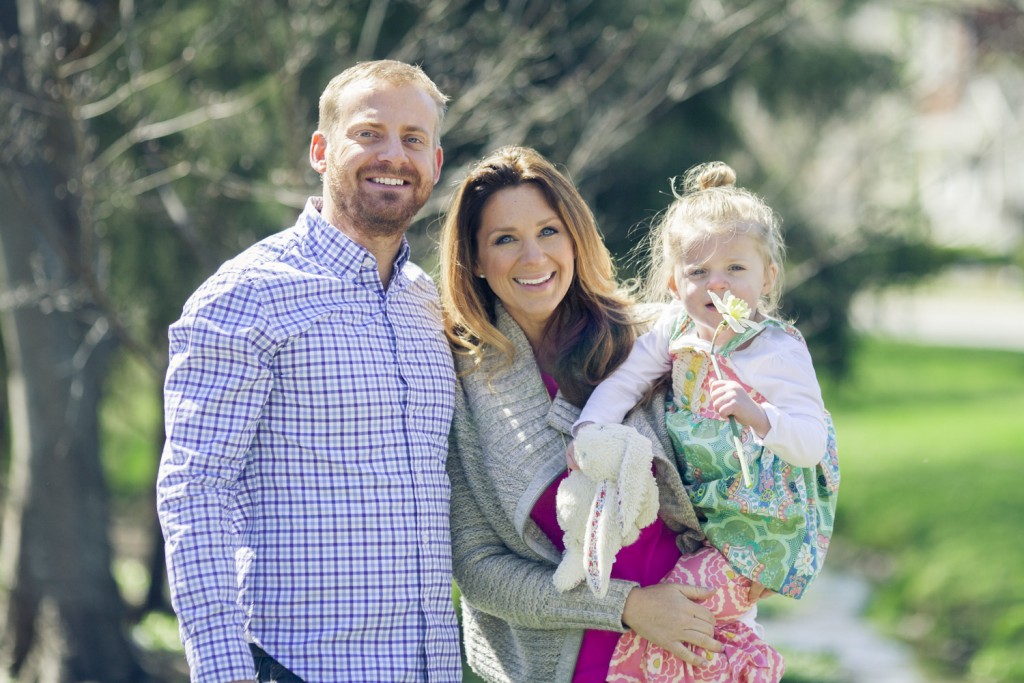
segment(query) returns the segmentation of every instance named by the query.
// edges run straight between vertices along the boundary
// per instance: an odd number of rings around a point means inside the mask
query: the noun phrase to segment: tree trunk
[[[0,544],[0,644],[1,670],[19,682],[137,681],[139,669],[123,634],[123,603],[112,576],[106,494],[99,454],[98,405],[113,338],[104,330],[104,319],[80,295],[62,260],[44,237],[37,220],[45,220],[62,235],[73,226],[55,225],[60,204],[52,199],[52,168],[22,167],[15,178],[7,171],[0,180],[0,203],[6,208],[0,222],[0,247],[7,304],[0,318],[0,328],[7,358],[11,438],[11,469]],[[48,193],[50,202],[38,200]]]
[[[83,176],[75,120],[63,103],[40,38],[45,20],[37,13],[31,15],[33,36],[24,31],[0,61],[4,104],[4,144],[0,152],[0,301],[0,328],[6,357],[11,446],[9,484],[0,539],[0,681],[16,680],[22,683],[66,683],[74,681],[126,682],[143,680],[143,674],[124,633],[124,605],[112,575],[106,491],[99,453],[99,400],[115,338],[106,330],[106,320],[83,284],[82,274],[92,272],[78,183]],[[1,34],[11,34],[11,15],[4,15]],[[52,25],[45,28],[59,38],[68,32]]]

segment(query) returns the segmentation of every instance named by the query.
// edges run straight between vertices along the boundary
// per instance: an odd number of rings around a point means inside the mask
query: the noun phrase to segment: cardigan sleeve
[[[476,465],[485,457],[463,394],[458,390],[448,460],[448,469],[452,490],[450,518],[454,576],[463,598],[475,608],[517,626],[538,629],[596,629],[625,632],[621,619],[627,594],[639,584],[614,579],[605,599],[597,599],[584,584],[563,594],[555,588],[552,579],[556,566],[548,560],[538,557],[522,544],[516,549],[511,548],[494,526],[503,521],[491,517],[500,513],[500,507],[479,499],[490,487],[473,477],[485,477],[486,469]]]

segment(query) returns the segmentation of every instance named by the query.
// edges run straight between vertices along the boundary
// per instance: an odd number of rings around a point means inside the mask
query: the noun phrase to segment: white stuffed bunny
[[[553,577],[557,590],[565,591],[575,587],[585,578],[592,592],[599,597],[604,597],[608,590],[611,569],[619,550],[637,539],[641,530],[656,519],[658,508],[658,491],[652,471],[652,442],[632,428],[616,424],[588,424],[581,427],[575,439],[574,458],[578,466],[560,485],[556,497],[557,520],[564,533],[565,554]]]

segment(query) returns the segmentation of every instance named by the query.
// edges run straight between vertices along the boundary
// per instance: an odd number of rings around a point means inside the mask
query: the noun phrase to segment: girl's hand
[[[566,450],[565,457],[566,459],[567,469],[571,472],[578,469],[578,465],[574,458],[574,448],[575,442],[573,441],[569,443],[569,444]]]
[[[703,666],[713,657],[712,653],[723,651],[723,645],[712,637],[716,619],[708,609],[694,601],[710,597],[713,592],[705,588],[667,583],[632,589],[627,597],[622,619],[624,624],[641,636],[665,649],[694,666]]]
[[[747,393],[739,383],[731,380],[715,380],[710,382],[712,406],[724,419],[732,416],[741,424],[751,427],[759,437],[764,438],[770,429],[771,425],[765,412]]]
[[[567,467],[570,472],[579,469],[578,465],[574,458],[574,451],[575,443],[573,440],[568,446],[565,454]],[[583,422],[573,428],[572,433],[573,437],[575,437],[581,429],[589,425],[594,424],[593,422]]]
[[[751,603],[755,603],[761,599],[773,596],[775,593],[760,583],[755,581],[751,585],[749,589],[748,598]]]

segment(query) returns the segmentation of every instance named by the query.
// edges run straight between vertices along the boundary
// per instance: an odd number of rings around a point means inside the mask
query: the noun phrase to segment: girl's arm
[[[761,405],[770,427],[765,434],[758,434],[761,443],[787,462],[797,467],[812,467],[818,464],[826,452],[827,432],[823,399],[809,352],[803,343],[780,330],[769,329],[772,334],[750,349],[751,354],[738,353],[733,356],[740,377],[768,400]]]
[[[639,402],[654,383],[671,370],[671,360],[668,350],[673,325],[679,314],[678,308],[672,307],[658,319],[652,329],[638,338],[626,360],[612,373],[599,384],[584,407],[579,418],[573,425],[573,434],[583,423],[620,424],[628,412]]]

